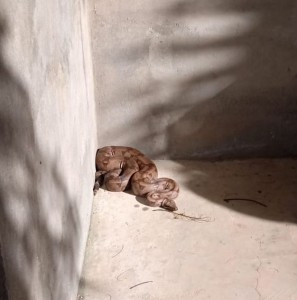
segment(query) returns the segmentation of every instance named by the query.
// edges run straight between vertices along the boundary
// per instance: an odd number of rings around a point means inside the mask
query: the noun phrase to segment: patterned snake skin
[[[131,147],[113,146],[109,146],[98,149],[96,155],[96,170],[94,190],[95,195],[104,180],[106,190],[118,192],[123,191],[127,188],[129,183],[131,184],[132,190],[135,195],[147,197],[148,205],[153,206],[161,207],[168,210],[173,211],[178,209],[175,203],[174,199],[178,196],[179,190],[178,184],[173,180],[168,178],[158,178],[158,172],[155,164],[141,152]]]

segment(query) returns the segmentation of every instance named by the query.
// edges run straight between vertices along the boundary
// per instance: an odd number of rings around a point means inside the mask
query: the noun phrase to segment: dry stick
[[[260,205],[264,207],[267,207],[267,205],[256,200],[243,198],[225,198],[224,201],[228,203],[230,201],[246,201],[255,203]]]
[[[172,212],[173,215],[177,216],[181,216],[188,219],[195,221],[195,220],[198,221],[211,222],[206,218],[208,217],[196,217],[187,215],[183,213],[178,213]]]
[[[154,281],[144,281],[146,282],[142,282],[133,286],[130,287],[130,289],[132,289],[140,285],[152,282]]]
[[[206,218],[208,217],[195,217],[187,215],[183,213],[178,213],[162,209],[156,209],[152,211],[164,211],[170,213],[171,213],[176,216],[181,216],[188,219],[195,221],[200,221],[209,222],[211,221]]]
[[[111,257],[113,258],[120,254],[124,248],[124,245],[122,245],[122,247],[120,251],[113,256]]]

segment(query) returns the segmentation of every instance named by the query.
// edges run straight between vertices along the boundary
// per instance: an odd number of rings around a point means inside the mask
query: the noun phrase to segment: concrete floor
[[[92,219],[84,267],[78,299],[91,300],[178,300],[205,299],[250,300],[257,299],[292,300],[297,298],[297,160],[249,160],[232,162],[156,161],[160,175],[173,178],[180,183],[180,195],[177,202],[180,213],[203,219],[193,220],[145,206],[141,200],[128,193],[112,193],[101,189],[94,199]],[[256,200],[265,205],[248,201],[236,201],[224,202],[225,198],[246,198]]]

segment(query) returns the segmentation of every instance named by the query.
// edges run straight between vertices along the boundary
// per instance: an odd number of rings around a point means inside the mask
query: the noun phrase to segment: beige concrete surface
[[[91,300],[189,300],[200,299],[257,300],[261,299],[290,300],[297,299],[297,160],[251,160],[231,162],[157,161],[160,175],[172,177],[180,183],[180,195],[178,201],[179,213],[202,218],[199,222],[148,207],[129,193],[112,193],[101,189],[94,200],[93,211],[83,274],[78,299]],[[223,202],[225,198],[246,198],[258,201],[263,204],[246,201]]]
[[[89,226],[93,196],[92,189],[94,178],[94,159],[96,151],[96,126],[91,56],[86,1],[50,0],[32,1],[0,0],[0,194],[0,226],[1,260],[4,266],[6,286],[9,300],[72,300],[76,298],[79,280],[82,267]],[[2,286],[2,279],[0,266],[0,286]]]
[[[248,0],[162,0],[112,0],[114,1],[90,0],[90,12],[95,88],[98,122],[98,138],[100,147],[111,144],[132,146],[155,158],[187,159],[204,158],[223,158],[284,157],[297,155],[297,141],[295,137],[297,126],[297,91],[296,87],[297,79],[296,41],[297,31],[297,2],[293,0]]]

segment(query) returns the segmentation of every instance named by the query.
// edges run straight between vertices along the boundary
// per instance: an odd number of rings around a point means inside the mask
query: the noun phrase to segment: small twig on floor
[[[196,217],[187,215],[183,213],[178,213],[170,211],[163,209],[155,209],[152,211],[162,211],[170,213],[174,215],[175,216],[180,216],[190,220],[195,221],[210,222],[210,219],[207,217]]]
[[[224,201],[228,203],[231,201],[246,201],[255,203],[260,205],[264,207],[267,207],[267,205],[256,200],[244,198],[225,198]]]
[[[143,284],[154,282],[152,281],[144,281],[146,282],[142,282],[133,286],[130,287],[130,289],[132,289],[140,285],[144,285]]]
[[[124,245],[122,245],[122,247],[120,251],[111,257],[113,258],[120,254],[123,250],[124,249]]]
[[[197,221],[210,222],[209,218],[205,217],[195,217],[187,215],[183,213],[178,213],[172,212],[172,214],[176,216],[180,216],[194,221]]]

